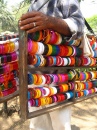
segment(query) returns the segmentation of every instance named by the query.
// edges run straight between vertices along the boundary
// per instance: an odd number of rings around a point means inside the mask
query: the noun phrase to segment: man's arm
[[[55,17],[49,16],[46,15],[42,13],[37,11],[32,11],[34,12],[29,12],[25,14],[23,14],[21,18],[19,23],[20,27],[20,29],[25,30],[28,32],[26,33],[31,33],[41,30],[47,29],[51,29],[60,33],[66,36],[71,36],[71,32],[67,24],[63,19]],[[34,25],[33,23],[35,23],[35,27]]]

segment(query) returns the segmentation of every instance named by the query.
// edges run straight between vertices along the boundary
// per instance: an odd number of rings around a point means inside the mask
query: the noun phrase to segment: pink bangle
[[[50,31],[51,35],[51,37],[49,43],[50,44],[56,44],[57,38],[57,36],[55,32],[54,31]]]
[[[28,42],[28,52],[31,52],[32,50],[32,48],[33,44],[31,39],[29,39]]]
[[[4,81],[4,80],[3,76],[0,76],[0,83],[3,83]]]
[[[52,74],[54,75],[54,82],[57,83],[58,83],[58,76],[56,74]]]
[[[2,92],[3,97],[4,96],[9,96],[7,95],[11,94],[17,90],[16,86],[13,87],[13,88],[3,91]]]
[[[15,61],[17,58],[17,54],[18,53],[14,52],[12,54],[11,52],[12,61]]]

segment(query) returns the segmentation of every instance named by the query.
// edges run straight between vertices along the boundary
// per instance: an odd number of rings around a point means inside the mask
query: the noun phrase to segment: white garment
[[[69,107],[62,108],[57,110],[41,116],[34,118],[33,117],[30,121],[30,129],[33,130],[71,130],[71,106],[67,106]],[[31,109],[32,109],[31,107],[30,111],[31,113]]]

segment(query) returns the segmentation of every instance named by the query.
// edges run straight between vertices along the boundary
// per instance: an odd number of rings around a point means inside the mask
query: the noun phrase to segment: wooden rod
[[[7,101],[17,96],[19,96],[19,91],[17,91],[7,96],[3,97],[0,98],[0,103],[6,102]]]
[[[27,65],[27,58],[28,54],[27,47],[27,36],[25,32],[19,31],[19,85],[20,93],[19,91],[20,97],[20,111],[21,109],[20,114],[22,119],[25,120],[27,119],[28,109],[28,102],[27,97],[28,85],[27,81],[28,83],[27,78],[27,74],[28,70]]]

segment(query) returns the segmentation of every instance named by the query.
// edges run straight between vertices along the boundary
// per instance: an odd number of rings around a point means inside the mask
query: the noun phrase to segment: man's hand
[[[21,30],[25,30],[28,32],[26,33],[31,33],[42,30],[50,28],[49,16],[46,15],[40,12],[36,11],[31,11],[33,12],[29,12],[25,14],[24,13],[20,19],[19,24]]]

